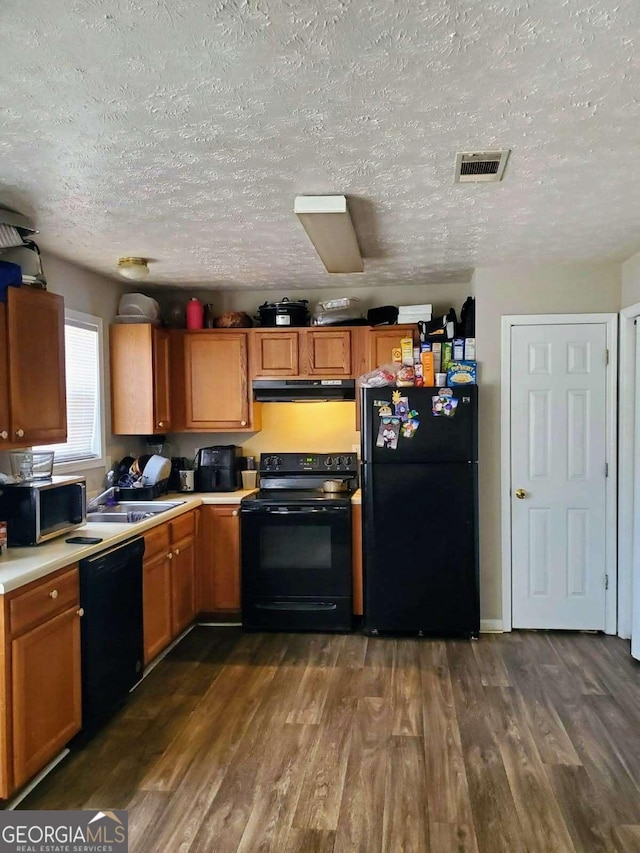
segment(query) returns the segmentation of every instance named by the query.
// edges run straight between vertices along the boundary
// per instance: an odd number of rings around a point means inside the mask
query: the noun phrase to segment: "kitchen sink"
[[[96,511],[87,511],[87,522],[134,523],[170,510],[183,504],[185,501],[167,502],[154,501],[150,502],[134,501],[128,501],[105,507],[99,507]]]

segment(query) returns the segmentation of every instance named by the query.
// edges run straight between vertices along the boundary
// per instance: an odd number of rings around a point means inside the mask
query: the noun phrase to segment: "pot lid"
[[[278,309],[306,309],[308,304],[308,300],[291,301],[288,297],[283,297],[282,300],[275,302],[266,302],[261,305],[259,310],[265,309],[269,310]]]

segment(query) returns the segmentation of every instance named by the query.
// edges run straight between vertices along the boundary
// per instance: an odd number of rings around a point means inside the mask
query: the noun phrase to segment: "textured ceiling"
[[[626,258],[640,248],[640,172],[635,169],[640,143],[640,4],[635,0],[498,2],[471,0],[163,0],[4,0],[1,6],[0,99],[0,202],[35,216],[42,247],[112,276],[118,255],[145,255],[154,259],[150,281],[191,286],[305,288],[465,280],[475,266],[517,261],[566,261]],[[347,193],[365,258],[364,275],[328,276],[292,211],[295,194]],[[502,184],[453,184],[456,150],[510,147],[513,152]]]

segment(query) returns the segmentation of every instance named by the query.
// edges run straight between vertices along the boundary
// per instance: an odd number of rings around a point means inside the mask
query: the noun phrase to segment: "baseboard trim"
[[[501,619],[481,619],[480,632],[483,633],[503,633],[503,623]]]

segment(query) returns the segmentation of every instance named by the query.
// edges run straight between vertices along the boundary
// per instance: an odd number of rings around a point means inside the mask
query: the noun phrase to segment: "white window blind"
[[[67,441],[63,444],[44,445],[35,449],[55,451],[55,463],[90,460],[102,457],[101,402],[101,372],[100,367],[101,323],[98,318],[77,319],[67,315],[65,322],[65,347],[67,414]]]

